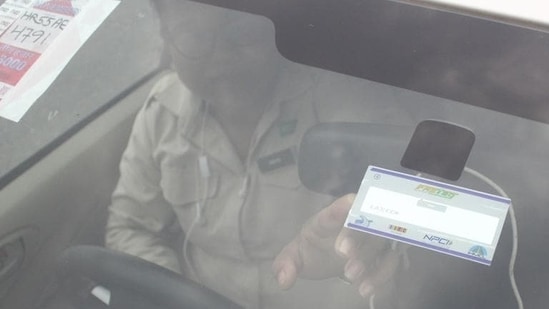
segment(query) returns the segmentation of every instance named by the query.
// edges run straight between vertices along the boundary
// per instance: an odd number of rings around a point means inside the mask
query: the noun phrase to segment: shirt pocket
[[[192,166],[178,167],[170,167],[163,168],[160,182],[163,192],[164,198],[173,205],[182,206],[189,206],[194,204],[199,201],[210,199],[216,196],[218,188],[219,177],[215,174],[205,177],[201,175],[195,166],[191,165]]]
[[[296,190],[303,186],[299,178],[297,166],[297,163],[292,165],[283,167],[279,169],[267,172],[263,172],[259,171],[261,183],[265,185],[285,189],[289,189]]]
[[[292,147],[276,150],[268,149],[268,154],[263,154],[256,159],[254,166],[258,173],[261,184],[286,189],[297,189],[302,186],[298,172],[297,151],[297,147],[291,146]]]

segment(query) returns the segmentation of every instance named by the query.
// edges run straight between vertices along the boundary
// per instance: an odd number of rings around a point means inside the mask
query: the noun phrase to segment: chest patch
[[[257,160],[258,167],[260,171],[264,173],[268,172],[284,167],[296,164],[295,156],[291,148],[285,149],[262,157]]]

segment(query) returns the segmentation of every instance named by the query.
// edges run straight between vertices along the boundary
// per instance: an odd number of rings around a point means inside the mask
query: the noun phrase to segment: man
[[[158,82],[136,119],[130,139],[120,165],[121,176],[113,197],[107,229],[106,242],[108,247],[138,256],[185,275],[248,308],[364,308],[368,297],[391,277],[398,263],[398,256],[381,239],[356,235],[341,228],[353,199],[352,194],[333,201],[332,197],[308,191],[299,183],[294,153],[304,132],[318,121],[323,109],[314,98],[320,84],[317,71],[305,69],[282,58],[276,50],[273,26],[265,18],[184,1],[156,0],[154,4],[159,13],[163,33],[175,72],[167,74]],[[174,241],[173,234],[181,231],[184,236],[181,242]],[[338,277],[343,277],[352,285],[345,285]]]

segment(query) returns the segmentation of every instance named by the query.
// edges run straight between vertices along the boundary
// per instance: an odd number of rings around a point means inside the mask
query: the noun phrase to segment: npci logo
[[[448,239],[433,235],[425,234],[423,238],[424,240],[428,240],[429,242],[444,246],[451,246],[453,243],[453,241]]]

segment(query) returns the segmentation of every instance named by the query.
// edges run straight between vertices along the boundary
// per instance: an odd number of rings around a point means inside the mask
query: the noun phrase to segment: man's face
[[[281,58],[275,46],[274,27],[266,18],[185,1],[168,1],[174,3],[170,9],[164,10],[160,14],[165,31],[164,36],[172,57],[173,63],[182,80],[191,90],[200,95],[205,96],[224,87],[234,91],[238,88],[242,90],[258,87],[268,79],[272,79],[276,74],[277,65]]]

